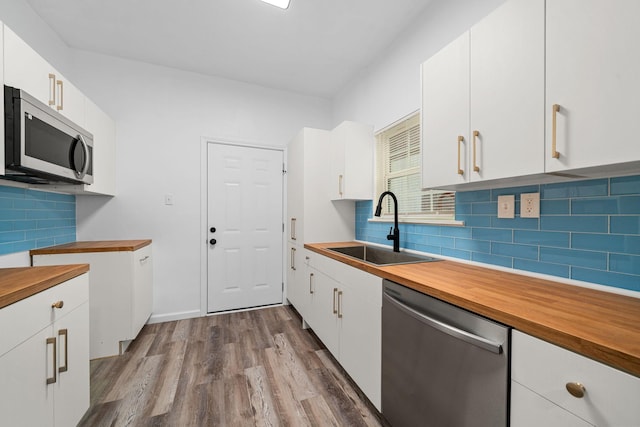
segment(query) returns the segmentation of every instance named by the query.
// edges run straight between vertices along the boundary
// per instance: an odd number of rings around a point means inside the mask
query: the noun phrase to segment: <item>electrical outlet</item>
[[[540,218],[540,193],[527,193],[521,194],[520,213],[520,217],[525,218]]]
[[[502,196],[498,196],[498,212],[497,214],[498,218],[514,218],[515,204],[515,195],[504,195]]]

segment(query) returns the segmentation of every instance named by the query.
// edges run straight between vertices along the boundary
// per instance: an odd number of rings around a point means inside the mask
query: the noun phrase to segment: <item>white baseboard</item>
[[[178,312],[162,314],[152,314],[146,324],[152,324],[185,319],[196,318],[201,317],[201,313],[200,310],[189,310],[191,311]]]

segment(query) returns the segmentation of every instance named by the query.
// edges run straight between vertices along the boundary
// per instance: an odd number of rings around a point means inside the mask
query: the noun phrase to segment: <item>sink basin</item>
[[[426,262],[439,261],[439,259],[431,257],[412,254],[404,252],[394,252],[390,249],[381,248],[371,246],[361,245],[358,246],[327,248],[332,251],[370,263],[379,266]]]

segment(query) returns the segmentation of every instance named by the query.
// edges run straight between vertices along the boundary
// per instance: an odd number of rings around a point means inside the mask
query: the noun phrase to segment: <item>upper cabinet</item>
[[[371,200],[373,196],[373,157],[374,143],[373,130],[371,126],[355,122],[345,121],[336,127],[331,133],[330,143],[332,156],[326,166],[331,172],[329,180],[329,193],[331,200]]]
[[[635,170],[640,170],[640,146],[635,139],[640,132],[640,79],[640,51],[637,43],[640,36],[636,18],[640,15],[640,2],[628,0],[603,1],[599,0],[555,0],[547,2],[546,45],[546,130],[545,165],[547,173],[607,165],[619,165],[605,169],[614,173],[621,171],[624,163],[636,161]]]
[[[544,0],[510,0],[431,58],[422,65],[422,100],[423,188],[435,188],[544,172],[543,154],[544,120],[542,107],[544,102]]]
[[[85,96],[58,72],[34,50],[5,25],[4,30],[4,84],[10,86],[22,89],[42,102],[64,115],[78,125],[85,127]]]
[[[57,71],[43,58],[8,27],[3,26],[1,45],[4,50],[4,64],[0,71],[4,73],[4,85],[20,88],[91,133],[94,137],[92,170],[95,182],[90,185],[51,185],[46,188],[50,190],[78,194],[115,196],[115,151],[116,137],[115,122],[94,103]],[[4,173],[4,150],[0,150],[0,175]]]

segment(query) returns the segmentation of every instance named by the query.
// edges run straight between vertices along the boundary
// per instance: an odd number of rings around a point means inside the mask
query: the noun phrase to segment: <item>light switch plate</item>
[[[497,214],[498,218],[514,218],[515,204],[515,195],[503,195],[498,197],[498,212]]]
[[[165,197],[165,205],[173,205],[174,199],[172,194],[166,194]]]
[[[521,194],[520,213],[520,217],[525,218],[540,218],[540,193],[525,193]]]

